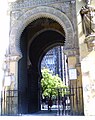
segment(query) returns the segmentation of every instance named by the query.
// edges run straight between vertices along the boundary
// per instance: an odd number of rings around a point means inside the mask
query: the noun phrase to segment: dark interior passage
[[[18,98],[19,106],[19,113],[24,113],[24,114],[28,113],[32,113],[35,112],[40,111],[41,107],[40,100],[41,95],[40,94],[40,88],[41,70],[41,61],[44,56],[48,50],[49,50],[56,46],[60,45],[64,45],[65,39],[64,35],[65,37],[64,30],[62,34],[62,29],[60,29],[60,25],[54,21],[47,19],[43,18],[45,19],[39,19],[32,23],[28,26],[26,28],[23,32],[21,36],[20,44],[22,55],[23,57],[19,60],[18,67],[18,81],[19,99]],[[46,29],[41,32],[40,31],[38,35],[35,34],[38,32],[37,30],[42,30],[43,26],[43,24],[44,23],[44,28],[46,28]],[[41,22],[41,20],[43,21],[43,23],[42,24],[37,24]],[[58,29],[57,30],[55,29],[58,25]],[[37,36],[33,39],[33,37],[35,35]],[[47,26],[47,22],[48,24],[49,22],[48,27]],[[52,25],[53,26],[52,29],[51,28]],[[47,20],[48,22],[45,21]],[[50,23],[51,25],[50,27]],[[48,28],[50,29],[47,29]]]
[[[30,47],[29,56],[31,62],[34,66],[34,63],[36,66],[38,61],[39,63],[39,58],[44,55],[47,51],[53,47],[57,46],[61,44],[63,45],[64,43],[64,36],[60,35],[58,32],[50,30],[48,30],[42,33],[34,39]],[[35,57],[34,55],[35,52]]]

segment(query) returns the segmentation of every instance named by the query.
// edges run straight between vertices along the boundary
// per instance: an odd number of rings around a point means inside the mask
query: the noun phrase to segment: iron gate
[[[63,89],[65,88],[61,89],[57,89],[58,93],[57,100],[58,101],[57,104],[58,108],[57,106],[57,115],[84,115],[84,110],[83,105],[84,107],[83,102],[83,92],[82,87],[74,87],[70,88],[67,88]],[[61,92],[64,92],[64,96],[60,95],[63,93]]]
[[[62,89],[64,88],[56,89],[56,90],[58,94],[57,93],[56,99],[54,104],[56,107],[56,115],[60,116],[61,115],[65,116],[68,115],[84,115],[83,100],[83,92],[82,87],[71,87],[73,88],[68,88]],[[6,90],[8,91],[3,91],[1,95],[1,115],[18,115],[18,91],[16,90]],[[62,95],[63,91],[65,93],[64,96]],[[55,108],[53,109],[52,107],[53,111]]]
[[[17,115],[18,113],[18,91],[16,90],[5,90],[1,92],[1,115],[9,115],[7,116],[12,115]]]
[[[43,102],[42,105],[42,110],[46,110],[46,111],[48,110],[52,112],[50,113],[54,112],[55,115],[59,116],[63,115],[64,116],[72,115],[70,116],[80,115],[84,115],[84,110],[83,105],[84,107],[83,102],[83,92],[82,87],[74,87],[70,88],[62,88],[58,89],[60,88],[55,89],[51,89],[52,92],[53,90],[56,91],[57,95],[55,97],[51,96],[52,97],[46,97],[46,100],[41,100],[44,101],[45,101],[45,106],[43,109]],[[49,106],[48,104],[51,99],[52,101],[52,107],[49,108],[48,106]]]

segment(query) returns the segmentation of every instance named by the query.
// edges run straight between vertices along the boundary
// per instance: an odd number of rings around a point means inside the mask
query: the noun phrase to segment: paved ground
[[[26,115],[22,114],[21,116],[57,116],[57,111],[55,109],[54,111],[52,110],[53,111],[43,110],[41,111],[40,111],[36,113],[28,114],[24,114]]]
[[[2,116],[1,115],[0,120],[95,120],[95,116],[72,116],[68,115],[62,116],[58,116],[58,114],[56,110],[52,111],[54,110],[50,111],[42,110],[44,111],[36,112],[38,113],[28,114],[24,114],[17,116]]]
[[[62,110],[58,111],[59,110],[52,110],[50,111],[46,110],[42,110],[40,111],[35,113],[29,114],[23,114],[20,116],[72,116],[70,112],[71,111],[64,111],[64,114]],[[76,116],[77,116],[77,115],[73,115]],[[60,112],[60,113],[59,114],[59,112]],[[78,115],[78,116],[79,116],[80,115]],[[82,116],[82,115],[81,114],[81,116]]]
[[[0,117],[0,120],[95,120],[95,116],[85,116],[87,117],[83,116],[78,117],[80,116],[71,116],[73,117],[67,116],[30,116],[26,115],[28,116],[5,116],[7,117],[4,116]]]
[[[57,116],[57,111],[50,111],[52,112],[48,111],[42,111],[32,114],[24,114],[26,115],[23,114],[19,116],[2,116],[1,115],[0,120],[95,120],[95,116],[67,116],[69,115],[65,116]]]

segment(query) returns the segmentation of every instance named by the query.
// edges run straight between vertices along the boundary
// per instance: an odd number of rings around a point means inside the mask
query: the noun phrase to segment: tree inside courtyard
[[[42,94],[43,97],[48,97],[53,96],[54,97],[58,95],[58,93],[59,91],[61,95],[64,96],[65,92],[65,89],[68,87],[64,85],[62,80],[61,79],[58,75],[53,75],[53,74],[50,70],[46,69],[42,69],[42,78],[41,80]],[[61,89],[61,93],[60,91]]]

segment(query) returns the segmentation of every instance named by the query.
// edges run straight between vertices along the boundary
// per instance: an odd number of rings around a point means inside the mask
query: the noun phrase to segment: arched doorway
[[[64,45],[65,41],[65,35],[64,31],[58,23],[50,19],[46,18],[41,18],[37,20],[36,20],[27,26],[23,32],[21,36],[20,45],[21,50],[22,54],[23,57],[19,60],[18,67],[19,72],[18,73],[18,78],[19,100],[19,112],[24,113],[30,113],[39,111],[41,109],[40,98],[40,89],[41,71],[41,60],[48,50],[56,46],[60,45]],[[57,27],[57,31],[56,29]]]
[[[18,92],[18,96],[16,96],[18,99],[18,103],[16,102],[18,105],[18,114],[23,113],[21,114],[32,113],[40,110],[40,81],[42,76],[41,75],[41,61],[44,56],[48,50],[49,50],[56,46],[61,45],[62,45],[64,50],[70,61],[74,60],[74,63],[69,63],[69,68],[74,67],[75,69],[77,62],[78,64],[78,57],[79,53],[77,37],[75,26],[73,24],[70,19],[69,21],[69,15],[67,18],[66,14],[68,13],[63,13],[63,12],[53,7],[47,6],[37,6],[39,7],[34,7],[25,11],[23,11],[22,15],[19,15],[19,17],[12,21],[11,25],[10,34],[10,47],[9,45],[10,51],[10,57],[14,59],[15,60],[14,65],[15,71],[14,69],[14,74],[16,82],[16,91]]]
[[[16,75],[18,83],[17,82],[18,86],[18,113],[30,113],[35,112],[40,110],[40,92],[39,94],[40,88],[40,78],[41,80],[40,64],[43,57],[48,50],[54,47],[59,45],[63,45],[64,46],[64,50],[72,49],[76,46],[74,41],[75,41],[72,23],[71,23],[69,19],[65,14],[58,10],[51,7],[41,6],[39,7],[33,8],[33,9],[26,12],[25,13],[25,14],[21,16],[17,22],[12,26],[10,34],[10,48],[11,56],[18,56],[16,57],[20,59],[17,61],[18,65],[16,67],[17,73]],[[35,96],[35,99],[32,98]],[[35,89],[32,88],[36,87],[35,88]]]

